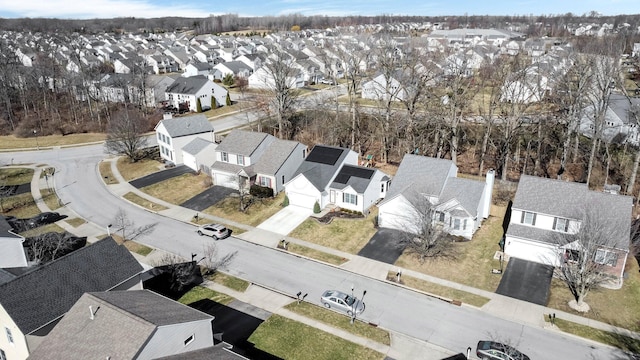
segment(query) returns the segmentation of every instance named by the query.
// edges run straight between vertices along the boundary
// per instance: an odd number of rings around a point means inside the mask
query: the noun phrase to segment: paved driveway
[[[550,284],[553,273],[553,267],[549,265],[545,265],[534,262],[512,257],[508,263],[496,292],[496,293],[518,299],[545,306],[547,305],[550,289]]]
[[[363,248],[359,252],[357,255],[389,264],[394,264],[403,252],[403,248],[399,244],[399,240],[402,235],[401,231],[392,229],[380,228]]]
[[[131,181],[129,183],[133,186],[139,189],[172,178],[186,173],[193,172],[193,170],[185,165],[179,166],[163,170],[153,173]]]
[[[287,235],[303,222],[312,214],[312,210],[305,208],[292,205],[288,205],[256,227],[260,229],[266,230],[283,235]]]
[[[180,205],[180,206],[191,209],[197,211],[202,211],[224,199],[232,193],[237,192],[237,190],[231,189],[226,187],[218,186],[213,186],[189,199]]]

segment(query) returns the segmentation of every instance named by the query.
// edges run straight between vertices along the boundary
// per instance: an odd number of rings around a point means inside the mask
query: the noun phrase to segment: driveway
[[[550,289],[550,284],[554,268],[549,265],[545,265],[534,262],[511,257],[504,272],[500,283],[496,291],[496,293],[529,302],[545,306],[547,305]]]
[[[394,264],[400,256],[404,249],[399,244],[399,240],[402,235],[401,231],[393,229],[380,228],[373,236],[365,246],[361,249],[357,255],[389,264]]]
[[[300,207],[294,205],[290,205],[285,207],[259,225],[258,224],[257,228],[270,231],[271,232],[283,235],[287,235],[303,222],[313,213],[311,209]]]
[[[139,189],[148,186],[155,184],[174,177],[187,173],[193,172],[193,170],[185,165],[179,166],[163,170],[147,175],[129,182],[131,185]]]
[[[226,187],[218,186],[213,186],[198,194],[179,205],[196,211],[202,211],[215,204],[222,200],[231,194],[237,192],[237,190],[231,189]]]

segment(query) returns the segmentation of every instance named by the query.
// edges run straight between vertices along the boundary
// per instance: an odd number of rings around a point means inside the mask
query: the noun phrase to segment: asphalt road
[[[186,257],[201,251],[207,246],[214,244],[221,255],[235,254],[226,271],[251,282],[289,294],[294,294],[300,291],[309,294],[306,300],[319,305],[320,294],[325,290],[332,288],[348,291],[353,287],[358,297],[366,290],[366,311],[358,317],[363,320],[443,347],[455,352],[465,352],[468,346],[474,348],[479,339],[497,339],[514,345],[534,359],[628,359],[621,351],[598,345],[555,331],[519,324],[493,316],[472,308],[455,306],[385,282],[357,275],[347,271],[231,237],[221,242],[198,236],[190,225],[145,211],[132,205],[109,192],[100,178],[97,168],[99,161],[105,156],[101,145],[74,148],[0,154],[0,164],[9,164],[12,158],[14,163],[34,163],[47,164],[57,168],[53,181],[57,192],[62,201],[80,216],[101,226],[111,223],[119,209],[125,210],[138,226],[153,223],[159,223],[154,233],[140,240],[140,242]]]

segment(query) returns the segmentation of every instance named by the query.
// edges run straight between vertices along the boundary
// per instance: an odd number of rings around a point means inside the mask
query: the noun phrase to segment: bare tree
[[[215,243],[210,243],[210,244],[203,246],[202,258],[201,262],[205,269],[205,275],[210,275],[215,273],[220,269],[225,269],[237,254],[237,251],[220,256],[220,253]]]
[[[169,253],[166,253],[158,260],[153,263],[154,269],[154,275],[158,278],[164,279],[168,283],[170,292],[179,293],[190,286],[202,282],[202,276],[199,267],[193,257],[191,261],[186,260],[177,255]]]
[[[12,195],[14,192],[14,186],[10,185],[7,176],[4,174],[0,174],[0,212],[4,212],[5,211],[4,207],[4,203],[5,199]]]
[[[279,138],[284,139],[288,138],[290,134],[291,120],[294,112],[294,108],[300,93],[295,87],[299,70],[293,64],[294,62],[290,55],[281,50],[275,50],[271,57],[264,63],[263,68],[267,77],[264,82],[268,89],[270,100],[270,107],[274,111],[277,121]]]
[[[154,223],[141,226],[136,226],[134,221],[132,220],[127,212],[121,208],[120,208],[116,214],[112,224],[114,228],[115,232],[119,233],[122,238],[123,242],[130,240],[132,241],[142,236],[150,235],[155,229],[158,223]]]
[[[629,247],[630,227],[630,219],[614,218],[617,214],[607,217],[602,211],[592,210],[585,210],[578,222],[568,221],[566,228],[567,232],[554,231],[550,236],[550,241],[566,249],[565,258],[556,272],[558,277],[566,284],[574,299],[568,304],[577,311],[585,312],[589,311],[589,306],[584,300],[589,292],[595,288],[616,279],[616,275],[606,271],[618,264],[618,257],[626,256]]]
[[[400,221],[407,225],[407,231],[400,238],[399,245],[410,253],[415,254],[418,258],[420,262],[424,262],[427,258],[456,258],[457,255],[452,236],[445,232],[443,224],[445,213],[437,211],[437,204],[432,203],[426,195],[416,191],[411,193],[408,197],[410,204],[403,212],[403,216]]]
[[[632,168],[627,185],[626,190],[626,194],[631,195],[633,194],[638,170],[640,163],[640,146],[635,146],[635,154]],[[629,114],[629,119],[633,121],[633,123],[638,124],[640,123],[640,104],[632,104],[628,114]]]
[[[125,109],[113,115],[109,123],[109,127],[105,147],[108,153],[119,155],[125,155],[132,161],[137,161],[145,157],[142,151],[147,145],[147,137],[143,134],[147,131],[148,120],[138,111]]]
[[[85,246],[87,241],[87,237],[77,237],[67,232],[61,233],[53,232],[49,232],[25,239],[24,246],[27,250],[27,255],[30,261],[32,261],[37,264],[44,264],[54,260]]]

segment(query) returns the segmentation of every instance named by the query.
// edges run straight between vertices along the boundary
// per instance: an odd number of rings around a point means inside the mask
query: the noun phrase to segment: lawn
[[[87,133],[83,134],[56,135],[42,136],[37,136],[37,143],[35,137],[19,138],[12,135],[6,136],[0,136],[0,149],[12,149],[44,147],[61,146],[75,145],[94,142],[103,141],[105,140],[106,136],[105,134],[91,133]]]
[[[371,212],[366,218],[352,219],[335,218],[328,224],[322,224],[312,217],[306,220],[292,232],[289,236],[327,247],[334,248],[349,253],[356,254],[370,239],[377,232],[373,222],[378,209],[373,207]]]
[[[162,164],[156,160],[150,159],[143,159],[136,162],[131,162],[125,155],[117,159],[117,166],[118,170],[125,180],[128,181],[139,178],[146,175],[159,171],[163,168]]]
[[[600,342],[601,343],[612,346],[634,353],[640,353],[640,340],[635,339],[619,333],[609,332],[602,330],[579,324],[559,318],[556,318],[554,323],[560,330],[585,338]],[[549,321],[548,317],[545,317],[545,321]]]
[[[104,182],[108,185],[116,184],[119,182],[118,181],[113,174],[113,173],[111,169],[111,162],[103,161],[102,160],[99,164],[99,171]]]
[[[146,256],[150,254],[153,250],[152,248],[134,241],[129,240],[123,243],[122,237],[121,237],[116,234],[112,233],[111,236],[117,243],[124,246],[131,252],[137,253],[142,256]]]
[[[2,181],[2,185],[18,185],[26,183],[30,183],[33,177],[34,170],[29,168],[0,168],[0,181]]]
[[[337,360],[344,359],[355,360],[384,359],[385,355],[368,348],[361,346],[326,332],[278,315],[272,315],[255,330],[248,340],[255,345],[255,347],[278,357],[285,359],[308,360]]]
[[[247,289],[250,284],[246,281],[219,271],[216,271],[214,274],[206,276],[208,280],[215,282],[226,287],[239,292],[243,292]]]
[[[59,198],[58,198],[56,192],[50,189],[41,189],[41,195],[45,203],[50,210],[53,211],[61,207]]]
[[[358,336],[367,338],[379,343],[390,345],[390,336],[387,331],[360,321],[356,321],[352,325],[350,317],[306,302],[292,302],[284,308],[309,318],[314,319],[329,325],[346,331]]]
[[[154,197],[170,203],[178,205],[207,189],[206,180],[208,177],[206,174],[202,173],[198,175],[191,173],[186,173],[140,189],[142,191]]]
[[[282,209],[281,205],[284,198],[284,191],[273,198],[257,199],[244,212],[239,210],[239,197],[230,196],[203,211],[203,213],[232,220],[244,224],[252,226],[256,226],[263,222],[270,217]]]
[[[24,232],[20,233],[20,235],[26,238],[39,236],[40,235],[51,232],[59,233],[63,233],[66,232],[63,228],[58,225],[54,223],[55,224],[49,224],[45,225],[32,229],[28,230]]]
[[[122,197],[131,202],[141,206],[147,209],[155,211],[159,211],[166,210],[167,207],[150,201],[132,192],[128,192]]]
[[[287,247],[287,251],[327,263],[340,266],[345,263],[348,259],[338,256],[300,245],[294,243],[290,243]]]
[[[77,228],[78,227],[86,223],[86,222],[84,219],[80,218],[67,218],[63,220],[70,225]]]
[[[484,222],[471,241],[454,243],[459,255],[457,259],[427,259],[423,264],[412,254],[404,253],[398,260],[395,265],[459,283],[493,292],[500,282],[501,276],[496,274],[492,274],[491,270],[500,267],[499,260],[494,259],[494,254],[499,248],[498,244],[503,234],[502,223],[506,207],[493,206],[490,217]],[[502,265],[507,267],[506,262]]]
[[[10,215],[19,218],[30,218],[41,213],[41,212],[35,203],[31,193],[23,193],[25,194],[16,195],[4,198],[0,198],[2,206],[2,214],[6,216]]]
[[[211,289],[205,287],[199,286],[195,286],[181,297],[177,301],[183,304],[188,305],[198,301],[208,299],[224,305],[231,303],[235,299],[225,294],[219,293]]]
[[[585,300],[591,306],[591,311],[585,314],[578,313],[569,308],[567,302],[573,299],[566,285],[558,279],[553,279],[552,282],[550,298],[548,306],[560,310],[625,328],[636,332],[640,331],[640,293],[640,274],[637,261],[631,256],[627,259],[627,266],[625,270],[628,276],[624,281],[622,288],[618,290],[612,290],[599,287],[589,292]]]

